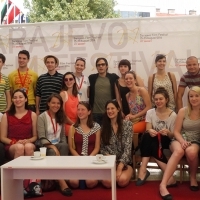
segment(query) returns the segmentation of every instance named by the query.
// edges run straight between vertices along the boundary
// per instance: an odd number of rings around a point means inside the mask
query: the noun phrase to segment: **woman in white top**
[[[136,181],[136,185],[139,186],[143,185],[150,174],[150,172],[146,168],[149,161],[150,157],[153,157],[161,169],[161,170],[165,171],[167,163],[167,159],[163,153],[163,149],[169,149],[170,142],[173,137],[173,133],[174,125],[176,117],[176,113],[168,107],[169,95],[165,88],[161,87],[155,91],[154,98],[155,103],[156,107],[147,111],[146,117],[145,122],[146,120],[146,131],[143,136],[141,141],[140,148],[142,159],[142,163],[138,175],[138,180]],[[175,186],[176,182],[172,176],[167,183],[168,186]]]
[[[39,138],[46,138],[50,141],[48,142],[43,145],[47,147],[47,156],[53,156],[57,155],[64,156],[68,155],[68,146],[67,146],[65,134],[64,129],[64,123],[66,122],[66,118],[65,114],[63,110],[63,102],[61,96],[58,94],[53,93],[48,99],[47,102],[47,110],[41,114],[39,115],[37,123],[37,129]],[[58,180],[58,182],[60,186],[60,191],[63,195],[67,196],[71,196],[72,192],[70,188],[66,184],[65,180]]]
[[[88,102],[89,101],[88,96],[88,90],[90,85],[89,80],[87,76],[83,75],[83,70],[85,69],[86,61],[84,58],[78,57],[77,58],[75,62],[75,70],[74,74],[76,78],[76,82],[78,90],[78,92],[80,97],[80,101],[84,101]]]
[[[155,63],[157,71],[157,72],[149,77],[148,82],[148,89],[149,95],[152,101],[152,105],[155,106],[153,95],[155,93],[156,89],[160,87],[164,87],[167,91],[169,95],[169,108],[175,111],[176,100],[177,90],[177,86],[176,79],[174,74],[170,72],[167,73],[165,70],[166,64],[166,56],[162,54],[159,54],[156,56]]]

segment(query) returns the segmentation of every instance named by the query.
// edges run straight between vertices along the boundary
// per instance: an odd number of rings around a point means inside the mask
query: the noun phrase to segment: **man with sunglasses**
[[[178,87],[177,100],[177,111],[178,111],[183,107],[183,103],[182,98],[184,94],[186,87],[192,88],[190,87],[195,86],[200,86],[200,70],[198,60],[195,56],[191,56],[187,58],[186,63],[187,72],[183,74],[181,78],[180,77],[180,82]]]
[[[58,58],[52,55],[48,55],[44,57],[44,63],[46,66],[48,70],[48,72],[44,74],[41,75],[38,79],[36,87],[36,110],[37,116],[46,110],[46,102],[49,96],[53,93],[60,93],[62,85],[62,80],[63,76],[62,74],[57,72],[56,70],[57,66],[58,68],[59,62]]]
[[[115,99],[115,83],[116,81],[119,77],[114,73],[108,73],[108,61],[104,58],[98,58],[96,61],[96,67],[98,72],[97,74],[93,74],[89,76],[90,85],[89,90],[89,102],[92,108],[93,112],[93,117],[94,121],[95,121],[101,125],[102,125],[102,122],[103,114],[105,111],[105,105],[108,100]]]

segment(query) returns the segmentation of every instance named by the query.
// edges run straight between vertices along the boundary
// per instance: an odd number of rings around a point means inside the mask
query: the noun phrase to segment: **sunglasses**
[[[72,78],[65,78],[64,81],[66,82],[75,80]]]

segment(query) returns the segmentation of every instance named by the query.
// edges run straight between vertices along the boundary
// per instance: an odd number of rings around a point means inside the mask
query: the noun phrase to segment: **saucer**
[[[37,157],[31,156],[30,159],[33,160],[40,160],[45,158],[43,157]]]
[[[96,160],[91,161],[95,164],[103,164],[107,163],[107,160],[105,159],[100,161]]]

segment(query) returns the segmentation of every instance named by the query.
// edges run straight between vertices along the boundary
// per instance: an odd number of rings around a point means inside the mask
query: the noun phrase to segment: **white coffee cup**
[[[46,152],[47,148],[45,147],[41,147],[40,150],[41,157],[45,157],[46,156]]]
[[[96,156],[96,160],[100,162],[103,160],[104,160],[104,158],[103,154],[97,154]]]
[[[40,151],[35,151],[34,153],[34,157],[37,158],[39,158],[41,155]]]

